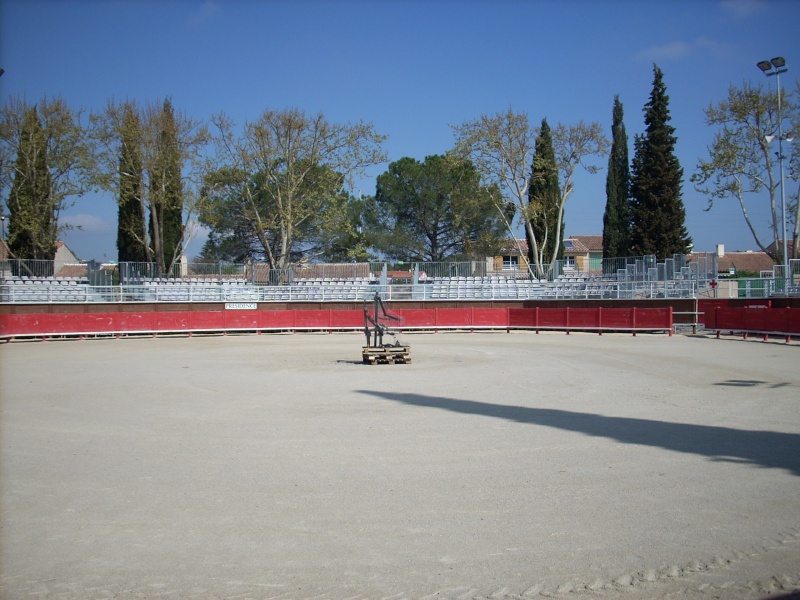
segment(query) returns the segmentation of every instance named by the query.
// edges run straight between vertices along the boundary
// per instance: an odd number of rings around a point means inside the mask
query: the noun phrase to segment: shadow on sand
[[[394,393],[371,390],[358,390],[359,393],[409,405],[450,411],[456,413],[475,415],[555,428],[616,440],[623,443],[645,445],[704,456],[714,460],[746,464],[768,468],[783,469],[800,476],[800,434],[735,429],[715,426],[687,424],[623,417],[611,417],[594,414],[553,409],[522,407],[408,393]]]

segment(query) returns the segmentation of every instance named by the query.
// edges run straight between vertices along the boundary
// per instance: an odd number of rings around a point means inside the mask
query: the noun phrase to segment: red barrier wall
[[[307,330],[359,330],[363,328],[363,311],[330,309],[290,310],[186,310],[171,306],[167,309],[137,312],[122,310],[103,312],[28,313],[0,315],[0,337],[39,337],[172,332],[185,332]],[[498,329],[573,330],[609,331],[614,330],[653,330],[672,331],[673,317],[671,308],[471,308],[401,309],[390,311],[400,319],[386,323],[399,330],[477,329],[482,328]]]
[[[800,310],[793,308],[768,308],[751,306],[738,308],[718,307],[713,308],[713,316],[710,320],[707,313],[706,324],[706,329],[773,334],[800,334]]]

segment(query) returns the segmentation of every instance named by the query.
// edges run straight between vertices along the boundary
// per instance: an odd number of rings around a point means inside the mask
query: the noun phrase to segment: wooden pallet
[[[407,364],[411,362],[410,351],[410,347],[406,346],[390,346],[386,347],[362,347],[362,359],[365,364]]]

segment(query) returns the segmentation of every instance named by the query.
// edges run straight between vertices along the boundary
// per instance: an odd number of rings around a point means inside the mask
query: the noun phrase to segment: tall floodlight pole
[[[785,59],[781,56],[773,58],[769,61],[764,60],[757,63],[757,65],[767,77],[776,76],[777,86],[777,102],[778,112],[777,116],[778,124],[778,136],[779,148],[778,155],[780,179],[781,195],[782,229],[782,252],[784,276],[784,281],[789,275],[789,261],[787,249],[786,220],[783,162],[784,158],[782,150],[783,135],[782,126],[782,114],[780,78],[780,74],[788,71]],[[767,136],[767,141],[771,143],[774,138],[773,136]]]

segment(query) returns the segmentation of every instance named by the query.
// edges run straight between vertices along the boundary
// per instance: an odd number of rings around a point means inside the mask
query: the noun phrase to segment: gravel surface
[[[0,596],[4,598],[530,598],[730,598],[754,600],[800,591],[800,344],[693,336],[530,333],[406,334],[401,340],[412,347],[412,365],[362,365],[363,337],[355,334],[237,335],[8,343],[0,346]]]

